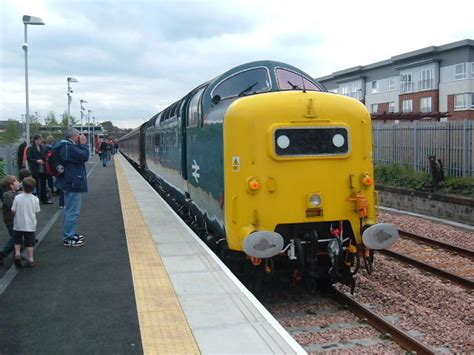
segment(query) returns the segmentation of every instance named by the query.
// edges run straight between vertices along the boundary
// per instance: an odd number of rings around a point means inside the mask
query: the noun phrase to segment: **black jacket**
[[[41,159],[41,160],[45,161],[46,155],[43,144],[42,146],[41,144],[39,151],[34,145],[29,147],[27,152],[27,156],[29,167],[30,170],[33,177],[38,176],[43,173],[46,173],[46,165],[45,167],[44,163],[42,168],[40,168],[40,164],[37,163],[37,160]]]

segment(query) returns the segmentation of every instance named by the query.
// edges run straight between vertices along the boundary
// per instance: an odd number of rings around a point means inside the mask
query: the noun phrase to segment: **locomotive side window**
[[[314,83],[307,78],[297,73],[290,70],[281,68],[276,68],[276,74],[278,85],[281,90],[303,90],[303,88],[310,91],[321,91],[321,89]],[[304,85],[302,84],[304,80]]]
[[[325,156],[344,155],[349,152],[349,136],[347,128],[337,127],[329,127],[325,128],[299,128],[277,129],[275,132],[275,153],[280,156]]]
[[[212,98],[218,96],[220,100],[234,97],[250,95],[271,90],[271,82],[267,68],[261,67],[260,68],[256,68],[237,73],[226,79],[216,86],[211,93]]]
[[[190,101],[188,111],[188,119],[187,126],[190,127],[196,127],[198,123],[201,113],[201,107],[200,100],[205,87],[203,87],[195,93]]]

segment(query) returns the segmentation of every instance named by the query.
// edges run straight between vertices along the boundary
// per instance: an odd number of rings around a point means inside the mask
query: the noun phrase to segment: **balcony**
[[[350,92],[343,93],[343,95],[348,96],[350,97],[358,100],[362,100],[362,92],[359,88],[359,90]]]
[[[433,79],[429,79],[427,80],[420,80],[415,83],[416,82],[401,82],[400,87],[400,91],[402,94],[407,93],[417,92],[420,91],[433,90],[434,88],[434,81]]]
[[[434,80],[432,79],[428,79],[426,80],[422,80],[418,81],[417,86],[418,91],[430,90],[434,89]]]

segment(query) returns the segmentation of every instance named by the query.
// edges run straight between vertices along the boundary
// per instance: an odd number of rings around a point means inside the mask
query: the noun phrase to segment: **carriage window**
[[[255,68],[238,73],[226,79],[217,86],[211,93],[211,97],[219,96],[221,100],[224,99],[233,97],[250,95],[271,90],[271,83],[268,72],[266,68]]]
[[[303,90],[303,88],[307,90],[314,91],[321,91],[321,89],[314,83],[308,79],[304,77],[298,73],[291,71],[287,69],[277,68],[276,73],[278,84],[281,90]],[[304,88],[303,85],[303,79],[304,81]]]
[[[193,127],[197,126],[199,117],[200,117],[200,99],[205,88],[206,87],[203,87],[195,93],[190,101],[189,105],[187,122],[187,126],[189,127]]]

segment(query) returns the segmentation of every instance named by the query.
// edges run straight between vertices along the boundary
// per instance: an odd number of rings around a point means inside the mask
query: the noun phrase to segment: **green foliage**
[[[8,122],[7,128],[6,128],[5,132],[1,133],[0,136],[0,142],[6,144],[4,143],[9,144],[17,142],[19,140],[21,132],[21,127],[19,122],[11,119]]]
[[[377,165],[375,168],[375,180],[377,184],[412,189],[422,191],[432,191],[431,178],[428,173],[415,171],[408,167],[395,164],[391,164],[389,165]],[[443,181],[441,183],[438,192],[451,194],[455,194],[470,197],[474,197],[474,178],[466,178],[448,177]]]
[[[44,120],[45,122],[45,126],[51,127],[58,126],[59,124],[57,120],[54,112],[52,111],[51,110],[47,116],[46,116]]]
[[[470,197],[474,197],[474,178],[462,178],[448,177],[443,183],[442,190],[446,192],[446,193],[457,194]]]
[[[430,175],[424,172],[418,172],[411,169],[407,167],[396,164],[389,165],[377,165],[375,171],[375,179],[377,183],[384,185],[409,188],[420,190],[426,189],[426,186],[428,186],[430,179]]]

